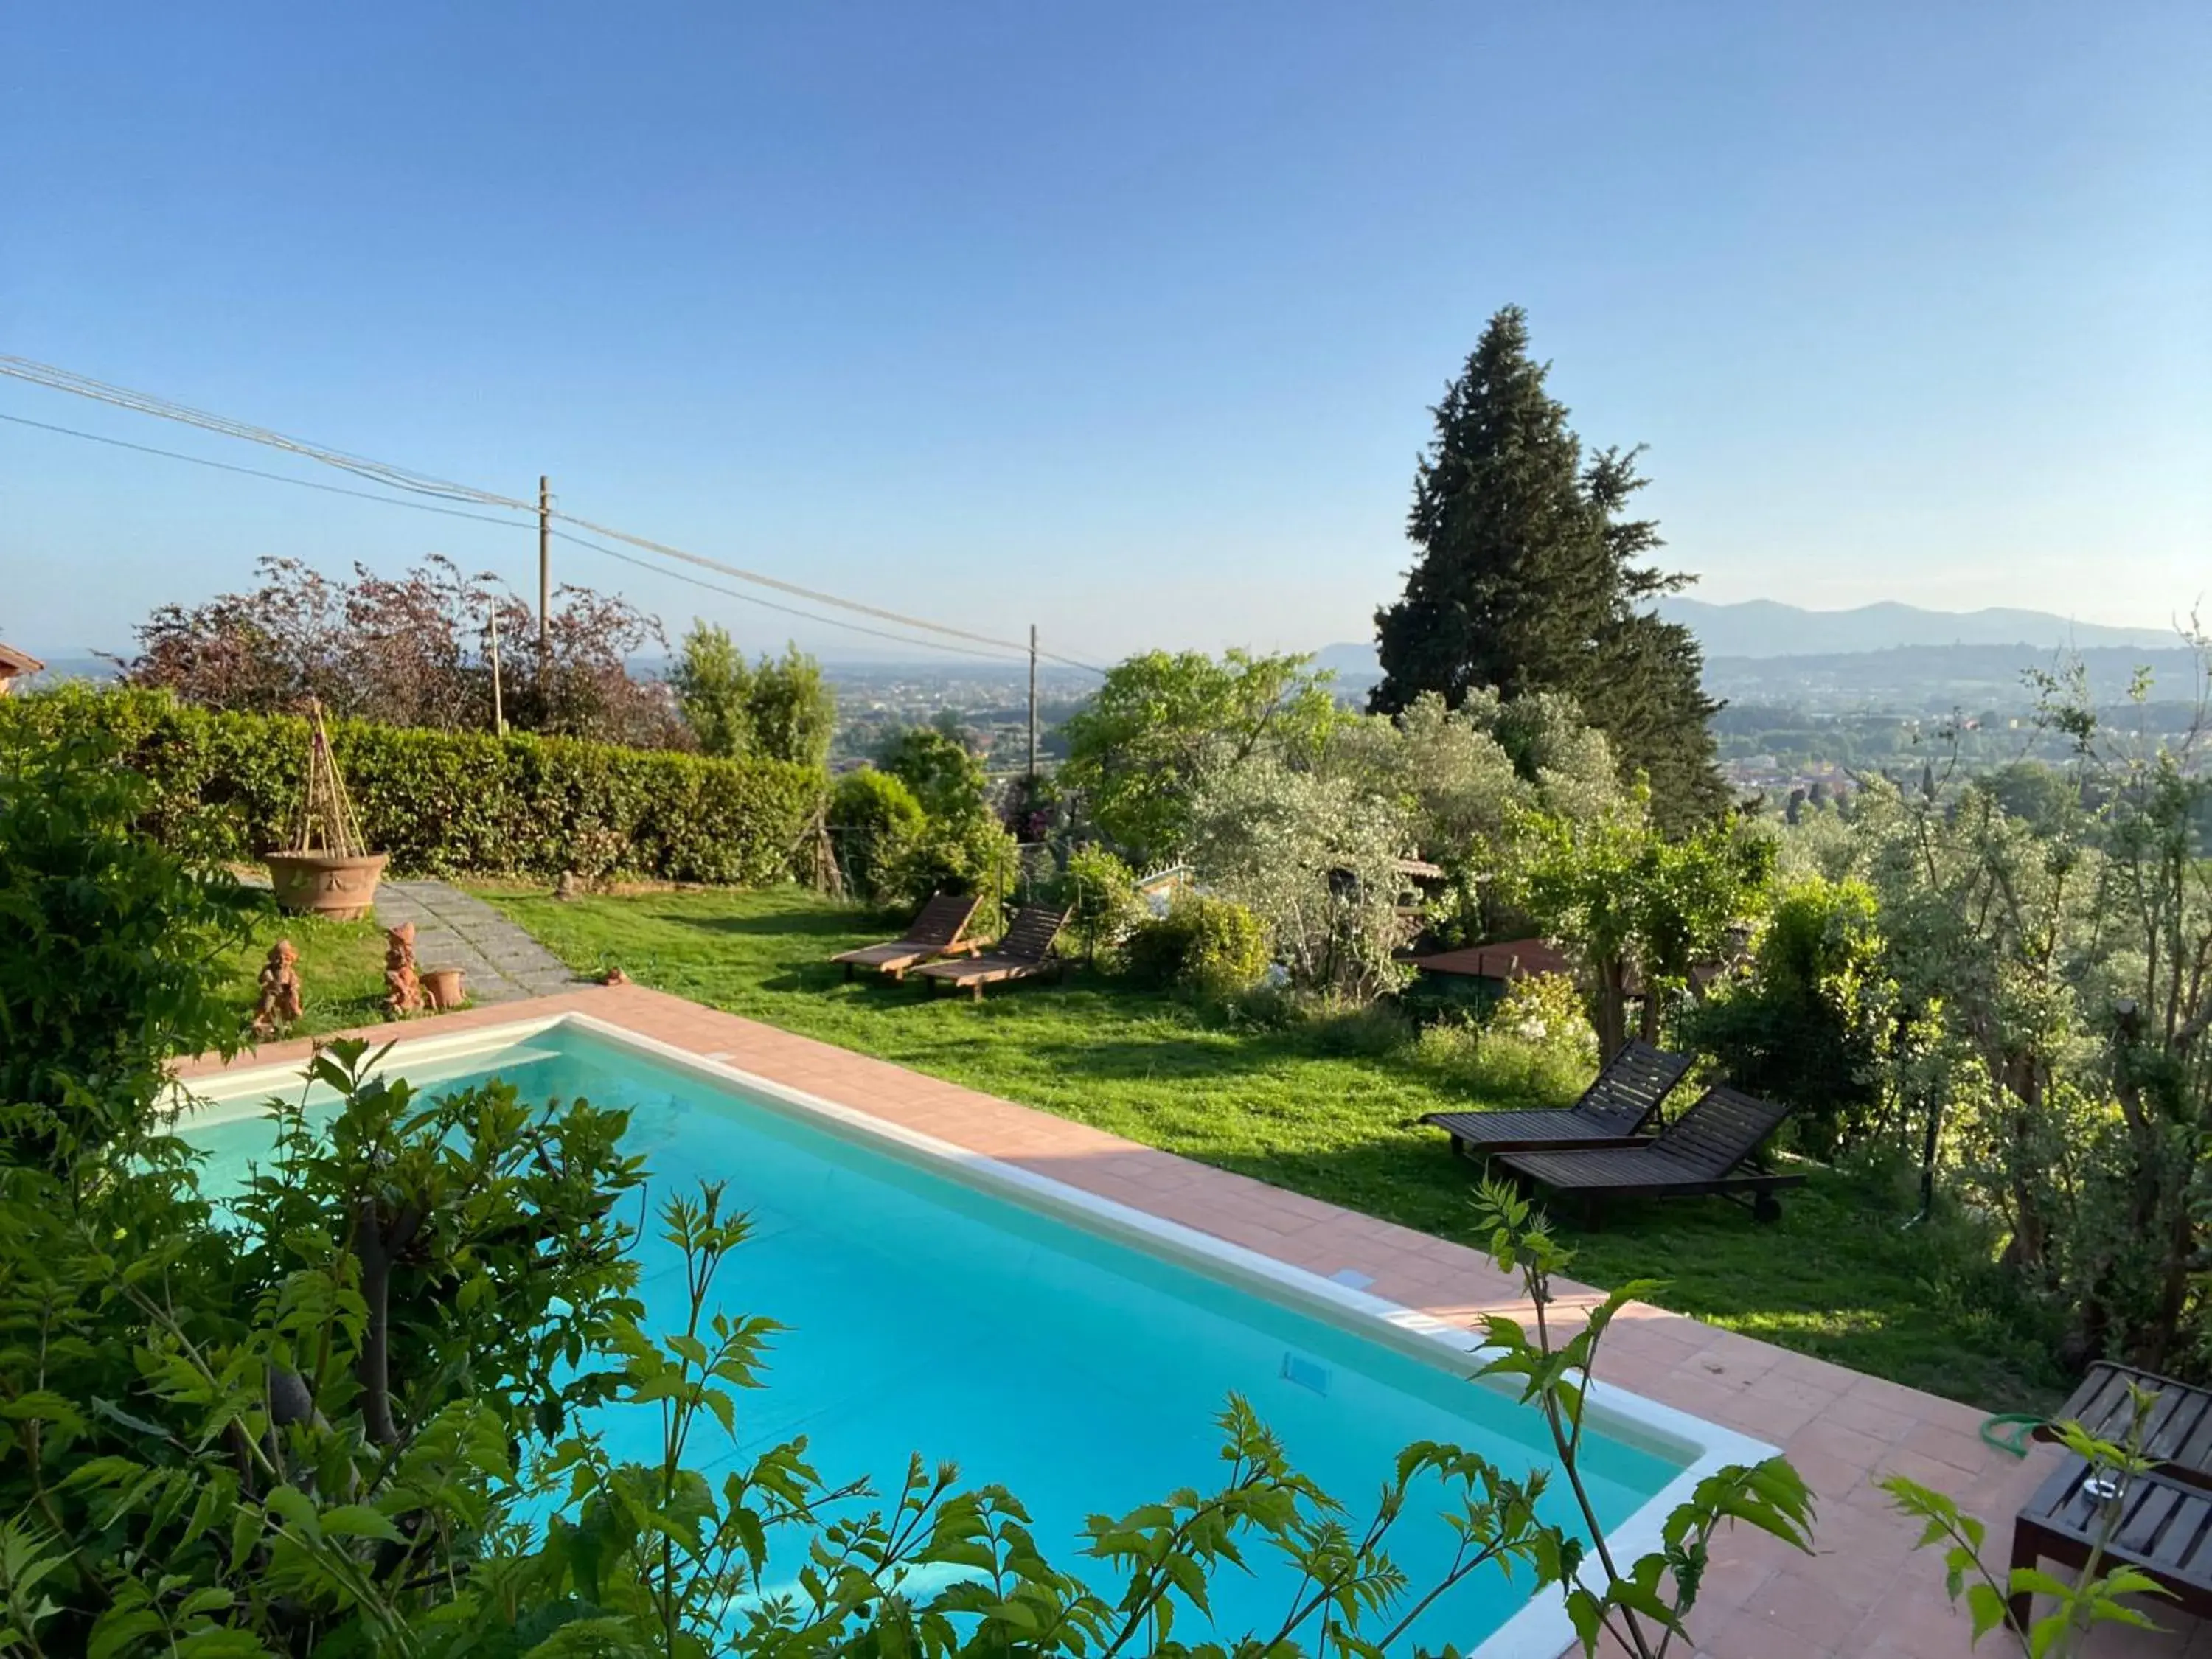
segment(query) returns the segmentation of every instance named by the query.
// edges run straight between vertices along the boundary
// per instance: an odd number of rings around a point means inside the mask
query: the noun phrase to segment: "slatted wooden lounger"
[[[2068,1456],[2015,1518],[2011,1565],[2029,1566],[2045,1558],[2080,1571],[2107,1524],[2109,1503],[2120,1505],[2119,1523],[2100,1564],[2137,1565],[2177,1595],[2181,1605],[2200,1614],[2212,1609],[2212,1391],[2115,1362],[2098,1362],[2052,1419],[2034,1431],[2037,1439],[2056,1440],[2056,1423],[2075,1422],[2096,1439],[2125,1446],[2136,1433],[2134,1389],[2156,1395],[2143,1417],[2136,1450],[2156,1467],[2148,1475],[2126,1478],[2107,1469],[2093,1486],[2097,1472],[2078,1456]],[[2030,1596],[2012,1598],[2013,1614],[2025,1630],[2032,1612]]]
[[[917,964],[944,955],[975,952],[981,948],[979,943],[963,940],[962,937],[979,903],[976,896],[939,894],[927,900],[902,939],[856,949],[834,955],[830,961],[844,965],[846,981],[852,980],[857,967],[872,968],[896,981]]]
[[[2052,1419],[2034,1431],[2035,1439],[2056,1441],[2055,1423],[2076,1422],[2095,1439],[2125,1445],[2134,1431],[2133,1389],[2157,1396],[2143,1419],[2138,1454],[2155,1465],[2161,1475],[2185,1484],[2212,1488],[2212,1390],[2112,1361],[2094,1363],[2076,1389]]]
[[[1064,972],[1064,966],[1053,952],[1053,945],[1070,913],[1044,908],[1018,909],[1005,933],[989,950],[969,961],[930,963],[916,970],[933,995],[940,981],[969,989],[974,1000],[981,1001],[985,985]]]
[[[2127,1477],[2069,1455],[2045,1482],[2015,1519],[2010,1565],[2026,1568],[2046,1559],[2078,1571],[2086,1566],[2096,1542],[2112,1523],[2110,1506],[2118,1505],[2118,1516],[2100,1559],[2100,1572],[2119,1565],[2136,1566],[2172,1593],[2181,1608],[2201,1617],[2212,1613],[2212,1493],[2160,1471]],[[2025,1591],[2010,1598],[2012,1618],[2023,1632],[2031,1627],[2033,1594]]]
[[[1631,1040],[1608,1061],[1580,1099],[1568,1109],[1427,1114],[1419,1121],[1447,1130],[1455,1152],[1480,1160],[1501,1152],[1607,1148],[1638,1146],[1646,1139],[1640,1133],[1656,1117],[1662,1103],[1692,1063],[1689,1057],[1671,1054],[1638,1040]]]
[[[1604,1198],[1626,1195],[1658,1197],[1709,1194],[1752,1198],[1754,1215],[1764,1221],[1778,1218],[1776,1191],[1803,1183],[1805,1176],[1740,1168],[1786,1117],[1790,1109],[1717,1085],[1650,1142],[1630,1147],[1501,1154],[1498,1164],[1558,1192],[1582,1197],[1590,1222],[1596,1223]]]

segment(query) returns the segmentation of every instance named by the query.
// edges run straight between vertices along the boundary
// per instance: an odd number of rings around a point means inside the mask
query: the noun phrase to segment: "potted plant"
[[[309,704],[309,756],[301,809],[292,846],[264,856],[276,902],[283,909],[337,920],[357,920],[368,913],[388,855],[365,851],[354,811],[333,757],[319,700]]]

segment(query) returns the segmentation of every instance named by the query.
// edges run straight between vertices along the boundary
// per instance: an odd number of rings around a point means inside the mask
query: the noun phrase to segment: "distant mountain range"
[[[2039,652],[2093,647],[2174,648],[2180,643],[2172,628],[2124,628],[2075,622],[2054,614],[2024,609],[1995,607],[1965,612],[1932,611],[1891,601],[1839,611],[1815,611],[1767,599],[1721,605],[1670,596],[1659,601],[1660,614],[1689,627],[1698,635],[1708,659],[1842,655],[1914,647],[2025,646]],[[1370,680],[1380,676],[1374,647],[1347,642],[1327,646],[1316,653],[1316,663],[1348,681]]]
[[[1708,658],[1824,655],[1923,646],[2025,645],[2045,650],[2101,647],[2174,647],[2180,642],[2172,627],[2125,628],[2082,623],[2033,610],[1996,607],[1962,612],[1932,611],[1888,601],[1842,611],[1814,611],[1766,599],[1722,605],[1671,596],[1658,602],[1661,615],[1687,626],[1698,635]]]

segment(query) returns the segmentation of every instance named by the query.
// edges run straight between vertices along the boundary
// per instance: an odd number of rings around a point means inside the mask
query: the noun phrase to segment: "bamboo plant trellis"
[[[333,757],[319,700],[311,700],[308,713],[310,739],[308,763],[295,833],[289,852],[322,852],[343,857],[361,857],[366,851],[353,806]]]

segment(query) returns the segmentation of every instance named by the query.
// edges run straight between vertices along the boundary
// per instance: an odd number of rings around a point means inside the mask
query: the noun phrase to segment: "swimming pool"
[[[742,1401],[737,1443],[702,1462],[725,1462],[803,1431],[824,1475],[896,1480],[911,1453],[957,1461],[965,1483],[1003,1483],[1029,1504],[1048,1554],[1075,1571],[1083,1519],[1219,1480],[1216,1416],[1231,1390],[1249,1399],[1302,1468],[1362,1516],[1402,1444],[1436,1438],[1480,1451],[1510,1474],[1551,1462],[1541,1422],[1501,1390],[1468,1382],[1468,1334],[1206,1236],[576,1014],[399,1045],[386,1066],[424,1087],[446,1088],[499,1074],[533,1099],[580,1095],[633,1113],[628,1147],[647,1158],[656,1195],[719,1179],[756,1224],[717,1286],[725,1309],[781,1321],[766,1389]],[[1712,1467],[1768,1455],[1771,1448],[1601,1385],[1593,1392],[1583,1470],[1602,1523],[1620,1551],[1651,1548],[1662,1516]],[[1473,1648],[1486,1659],[1553,1659],[1571,1635],[1551,1595],[1530,1603],[1528,1578],[1471,1577],[1430,1609],[1407,1643]],[[210,1155],[203,1180],[218,1195],[269,1150],[271,1127],[258,1106],[270,1092],[297,1093],[295,1067],[233,1072],[194,1085],[204,1102],[183,1132]],[[1230,1633],[1280,1618],[1291,1574],[1257,1557],[1251,1577],[1226,1573],[1213,1586],[1218,1626]],[[1392,1549],[1417,1585],[1438,1572],[1452,1546],[1417,1494]],[[683,1291],[673,1251],[651,1237],[640,1245],[648,1329],[673,1324]],[[658,1455],[658,1420],[611,1411],[600,1422],[616,1456]]]

